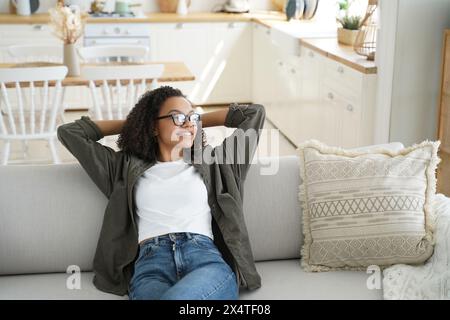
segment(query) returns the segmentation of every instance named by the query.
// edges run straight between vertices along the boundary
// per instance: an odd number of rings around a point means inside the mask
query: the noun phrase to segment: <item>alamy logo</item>
[[[278,173],[279,167],[279,163],[278,159],[280,155],[279,147],[280,145],[280,135],[278,129],[259,129],[257,132],[254,128],[245,130],[238,128],[229,128],[232,135],[219,131],[215,132],[214,136],[214,140],[223,141],[222,148],[211,148],[201,149],[202,142],[199,135],[193,142],[193,159],[188,159],[191,155],[185,159],[197,164],[203,163],[210,164],[214,163],[221,164],[242,164],[251,163],[249,164],[260,163],[260,175],[274,175]],[[183,141],[179,141],[171,151],[171,158],[173,159],[184,149]],[[178,137],[171,137],[173,141],[177,141]],[[251,154],[255,154],[252,159],[248,159]]]
[[[72,290],[77,289],[75,290],[80,290],[81,288],[81,270],[79,266],[75,265],[71,265],[67,267],[66,272],[66,273],[71,275],[66,279],[66,285],[67,289]]]

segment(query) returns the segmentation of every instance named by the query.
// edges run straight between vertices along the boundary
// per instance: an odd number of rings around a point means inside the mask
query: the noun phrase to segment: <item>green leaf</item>
[[[342,27],[345,29],[354,30],[358,30],[360,26],[360,24],[362,17],[360,16],[345,16],[341,19],[338,19],[338,22],[341,23]]]

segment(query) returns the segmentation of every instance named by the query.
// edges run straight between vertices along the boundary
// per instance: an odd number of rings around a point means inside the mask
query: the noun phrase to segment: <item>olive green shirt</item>
[[[128,286],[134,271],[134,263],[139,252],[137,226],[135,220],[134,186],[139,177],[154,164],[122,151],[116,151],[97,142],[104,137],[97,125],[87,116],[83,116],[79,120],[59,126],[57,131],[58,139],[77,159],[92,180],[108,199],[93,264],[94,277],[93,283],[99,290],[119,295],[128,294]],[[208,192],[208,200],[211,210],[214,241],[225,260],[236,274],[238,286],[253,290],[261,286],[261,279],[256,269],[243,213],[243,184],[255,152],[265,119],[265,108],[260,104],[231,104],[224,123],[226,127],[238,128],[218,146],[203,145],[199,142],[200,147],[192,147],[183,153],[183,158],[188,161],[200,172]],[[195,139],[201,139],[201,121]],[[256,140],[246,133],[250,131],[255,132]],[[204,161],[204,154],[208,154],[211,161]]]

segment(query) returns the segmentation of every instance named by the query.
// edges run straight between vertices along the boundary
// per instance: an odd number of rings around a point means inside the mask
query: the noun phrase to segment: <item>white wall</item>
[[[440,85],[443,33],[445,28],[450,28],[450,0],[397,0],[398,4],[397,22],[392,25],[391,33],[397,28],[395,44],[395,51],[392,76],[391,115],[389,141],[402,141],[406,146],[427,139],[436,139],[438,100]],[[379,84],[383,86],[383,79],[379,79]],[[390,2],[394,0],[382,0]],[[389,73],[384,76],[389,77]]]

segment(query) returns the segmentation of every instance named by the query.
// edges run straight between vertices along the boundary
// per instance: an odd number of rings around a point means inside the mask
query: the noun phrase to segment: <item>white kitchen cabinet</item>
[[[372,144],[372,142],[365,143],[362,134],[367,127],[363,126],[362,117],[362,104],[351,100],[347,100],[344,96],[339,104],[338,112],[340,116],[339,117],[338,137],[339,145],[345,148],[348,148]]]
[[[251,60],[252,46],[250,30],[247,23],[220,23],[159,23],[151,24],[151,55],[155,61],[183,61],[195,76],[196,81],[162,83],[179,88],[195,103],[202,104],[207,104],[237,102],[251,102]]]
[[[302,85],[300,91],[297,107],[298,126],[297,133],[292,140],[298,145],[307,140],[311,139],[315,139],[332,144],[335,134],[333,127],[335,120],[334,109],[327,104],[322,103],[321,98],[321,78],[324,62],[324,58],[308,48],[301,48],[301,74],[300,76]]]
[[[272,122],[278,127],[283,127],[287,137],[291,139],[296,133],[296,129],[298,125],[297,120],[297,108],[301,83],[299,76],[300,70],[299,66],[291,63],[284,56],[278,56],[278,58],[274,60],[276,72],[273,77],[273,99],[271,116],[272,114]]]
[[[12,25],[8,24],[0,24],[0,62],[11,62],[12,60],[7,51],[7,47],[11,45],[30,44],[48,44],[52,45],[57,44],[61,44],[62,42],[52,34],[50,26],[46,24],[16,24]]]
[[[331,59],[318,54],[308,49],[302,57],[304,65],[310,68],[314,68],[313,73],[308,72],[307,75],[316,74],[319,78],[309,77],[313,82],[304,83],[304,91],[302,95],[306,101],[310,101],[311,107],[318,111],[315,115],[315,119],[311,119],[311,123],[315,124],[321,130],[312,137],[330,145],[349,148],[373,144],[373,130],[376,84],[376,75],[367,75],[346,66]],[[310,63],[312,58],[317,58],[316,65]],[[314,97],[318,94],[318,100]]]
[[[196,78],[195,82],[191,81],[183,82],[165,82],[160,84],[169,85],[181,89],[193,102],[198,103],[197,91],[201,92],[199,86],[203,86],[202,80],[202,74],[206,69],[208,63],[208,59],[212,54],[208,39],[208,31],[209,23],[155,23],[150,25],[150,35],[151,39],[150,54],[154,61],[183,61]]]
[[[341,133],[343,126],[342,124],[344,116],[340,114],[344,111],[345,100],[341,95],[330,86],[322,82],[319,100],[321,112],[321,117],[320,121],[321,125],[321,130],[320,134],[316,139],[333,146],[342,145],[341,141],[343,136],[347,136]],[[347,131],[355,128],[355,123],[352,125],[346,121],[347,125],[350,125],[350,128],[346,128]],[[355,142],[352,136],[349,145]],[[356,129],[353,133],[356,134]]]
[[[334,105],[335,119],[335,144],[342,147],[353,147],[374,144],[374,116],[376,85],[376,75],[370,74],[365,74],[350,68],[330,59],[325,60],[321,83],[322,101],[326,104]]]
[[[207,76],[206,81],[208,85],[201,98],[201,101],[212,103],[241,102],[251,102],[252,58],[252,32],[250,24],[246,22],[220,22],[212,24],[211,30],[208,35],[213,54],[208,62],[212,67]]]
[[[286,68],[282,66],[283,59],[277,56],[277,49],[271,39],[271,28],[255,23],[253,26],[253,46],[252,97],[252,102],[263,104],[265,107],[267,118],[279,127],[286,119],[283,119],[282,102],[283,98],[281,92],[283,89],[284,80],[282,78]]]
[[[376,75],[366,75],[327,57],[309,48],[301,47],[297,39],[292,38],[293,42],[285,37],[270,37],[270,32],[268,28],[254,25],[253,30],[254,60],[253,65],[253,101],[261,101],[265,104],[267,116],[284,135],[296,145],[310,139],[316,139],[330,145],[345,147],[355,147],[373,143],[373,129],[376,82]],[[256,54],[261,51],[261,55]]]
[[[273,97],[272,93],[273,85],[273,75],[276,71],[274,64],[275,56],[273,47],[270,41],[270,28],[254,22],[253,27],[253,48],[252,71],[252,102],[263,104],[265,107],[267,115],[271,112],[271,100]]]
[[[325,58],[318,54],[312,50],[307,48],[301,48],[301,64],[302,68],[301,75],[302,82],[301,93],[301,100],[303,104],[307,103],[312,104],[317,108],[317,102],[319,98],[320,94],[320,86],[321,76]]]
[[[301,97],[301,91],[303,84],[301,76],[303,71],[302,66],[298,63],[291,63],[287,61],[283,64],[284,70],[283,74],[287,80],[284,85],[284,89],[283,96],[284,98],[281,118],[285,118],[288,138],[298,135],[298,130],[302,123],[302,108],[299,109]]]

